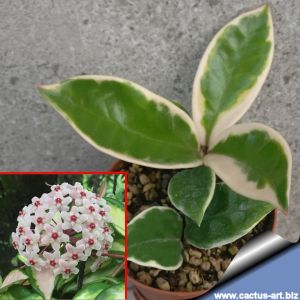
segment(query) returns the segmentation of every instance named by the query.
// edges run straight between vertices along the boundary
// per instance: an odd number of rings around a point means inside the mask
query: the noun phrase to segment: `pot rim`
[[[174,295],[181,297],[188,295],[192,297],[196,297],[204,294],[211,290],[211,289],[202,290],[198,290],[190,292],[170,291],[165,291],[158,288],[153,288],[155,287],[148,286],[138,281],[128,274],[127,276],[130,283],[131,283],[135,286],[145,290],[149,290],[160,294],[168,296]],[[277,217],[278,213],[277,209],[272,210],[273,216],[272,232],[275,232],[275,230],[277,226]],[[112,163],[112,164],[109,170],[111,171],[115,171],[120,165],[123,161],[121,160],[117,160]]]

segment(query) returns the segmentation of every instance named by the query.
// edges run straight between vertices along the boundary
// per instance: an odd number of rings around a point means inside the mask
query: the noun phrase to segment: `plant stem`
[[[115,195],[116,194],[117,180],[117,175],[114,175],[113,186],[113,194]]]
[[[103,256],[112,257],[113,258],[124,259],[124,256],[122,255],[110,253],[105,253],[101,255]]]
[[[79,270],[77,284],[77,291],[79,291],[82,287],[83,283],[84,273],[86,262],[84,261],[80,261],[79,264]]]
[[[124,268],[125,262],[122,263],[116,267],[116,269],[112,272],[111,276],[114,277],[116,277],[120,271]]]

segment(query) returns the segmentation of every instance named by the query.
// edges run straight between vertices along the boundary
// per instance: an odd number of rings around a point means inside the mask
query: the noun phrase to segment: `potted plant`
[[[222,246],[235,241],[249,232],[268,214],[275,208],[287,212],[291,174],[291,152],[287,143],[281,135],[270,127],[257,123],[235,124],[249,108],[258,94],[270,70],[274,49],[273,27],[270,8],[266,5],[238,16],[219,31],[208,46],[200,62],[193,85],[192,106],[192,118],[177,102],[169,101],[132,82],[119,78],[107,76],[83,76],[75,77],[57,84],[39,87],[41,94],[71,125],[82,137],[98,149],[122,160],[142,166],[159,169],[177,169],[176,173],[170,180],[167,190],[172,207],[150,207],[134,217],[128,225],[128,260],[139,265],[175,272],[182,264],[184,252],[182,242],[191,245],[196,249],[208,249]],[[157,292],[156,299],[186,299],[202,294],[204,290],[193,293]],[[144,296],[147,288],[140,287]],[[151,293],[160,290],[151,288]]]

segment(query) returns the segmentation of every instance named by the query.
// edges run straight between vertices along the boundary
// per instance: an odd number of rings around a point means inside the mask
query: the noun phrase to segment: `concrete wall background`
[[[68,77],[81,74],[110,74],[130,79],[169,99],[177,99],[190,109],[192,83],[199,60],[206,46],[216,32],[232,18],[242,12],[262,4],[267,1],[215,0],[162,0],[113,0],[105,1],[87,0],[18,0],[8,1],[0,0],[0,171],[93,170],[105,170],[114,159],[99,152],[80,138],[59,115],[41,99],[36,88],[39,83],[53,83]],[[280,233],[294,240],[299,236],[300,226],[300,188],[299,183],[300,164],[299,160],[300,132],[300,88],[299,84],[300,70],[300,4],[298,0],[270,0],[274,20],[276,40],[275,57],[270,75],[255,103],[242,121],[258,121],[271,126],[280,131],[290,144],[293,151],[294,163],[291,204],[289,218],[279,215]]]

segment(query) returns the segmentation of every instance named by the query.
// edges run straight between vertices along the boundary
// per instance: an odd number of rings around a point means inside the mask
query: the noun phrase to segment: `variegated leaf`
[[[181,266],[182,262],[182,246],[181,242],[182,228],[182,220],[178,213],[174,210],[166,207],[154,206],[144,211],[135,217],[128,225],[128,260],[136,263],[140,265],[167,270],[175,270]]]
[[[39,87],[41,94],[71,125],[84,139],[101,151],[123,160],[151,167],[168,168],[187,168],[201,165],[201,156],[199,150],[199,143],[194,123],[187,113],[171,102],[132,82],[115,77],[101,76],[82,76],[69,79],[58,84]]]
[[[270,10],[268,6],[263,6],[255,10],[243,14],[234,19],[219,31],[208,46],[202,58],[197,72],[195,78],[193,88],[193,118],[199,133],[201,145],[208,145],[211,139],[216,137],[220,132],[229,127],[238,121],[248,109],[257,96],[267,76],[272,62],[274,43],[272,20]]]
[[[273,129],[264,125],[256,123],[248,123],[233,126],[222,133],[212,144],[209,150],[209,154],[205,158],[205,164],[211,167],[222,180],[234,191],[246,197],[253,199],[265,201],[270,203],[274,206],[287,211],[290,187],[292,159],[290,149],[287,143],[280,134]]]

